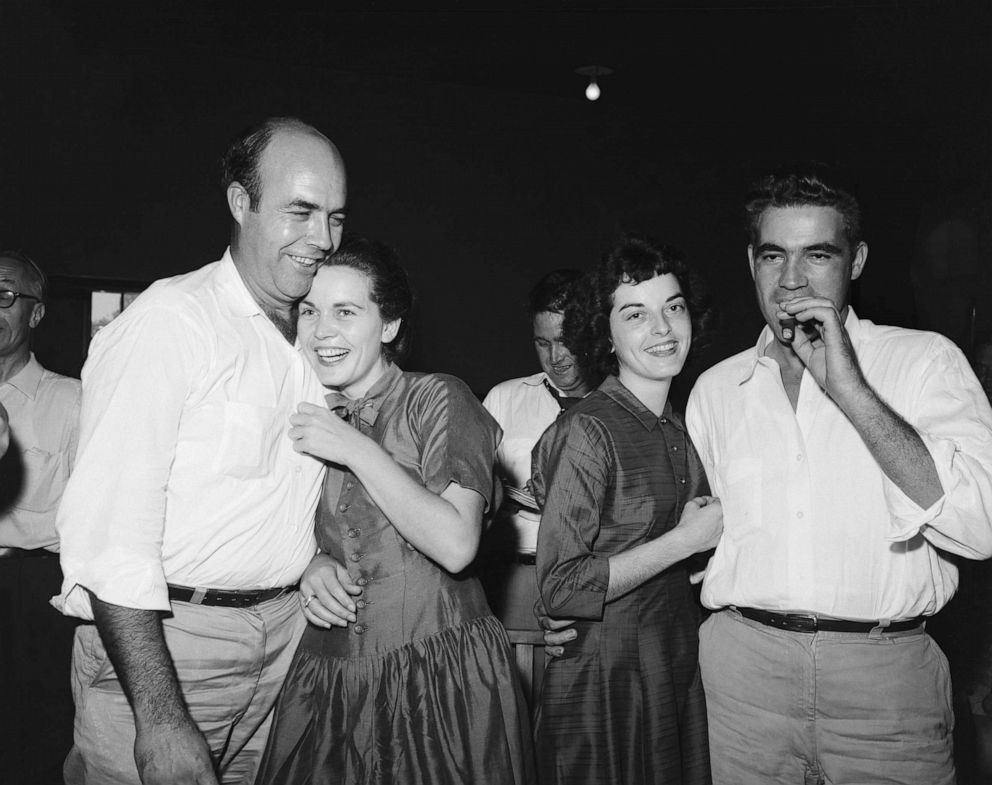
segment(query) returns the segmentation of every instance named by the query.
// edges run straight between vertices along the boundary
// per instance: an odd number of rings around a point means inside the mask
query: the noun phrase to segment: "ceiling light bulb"
[[[604,66],[596,65],[584,66],[575,69],[576,73],[589,79],[589,82],[585,90],[585,96],[589,101],[594,102],[600,98],[601,94],[601,89],[598,83],[598,77],[609,75],[613,73],[612,69]]]

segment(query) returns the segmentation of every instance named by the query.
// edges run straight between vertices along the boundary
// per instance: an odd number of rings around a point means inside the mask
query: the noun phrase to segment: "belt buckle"
[[[792,627],[795,631],[804,632],[812,632],[814,633],[818,631],[818,617],[814,614],[790,613],[784,615],[788,623],[787,628]]]

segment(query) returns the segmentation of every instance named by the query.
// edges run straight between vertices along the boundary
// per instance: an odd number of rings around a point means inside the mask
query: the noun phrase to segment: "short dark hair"
[[[836,181],[836,175],[820,165],[810,164],[804,167],[785,170],[766,175],[753,183],[746,199],[745,208],[748,234],[751,245],[757,245],[760,219],[766,209],[776,208],[814,206],[831,207],[839,212],[843,220],[845,237],[853,250],[861,241],[861,211],[857,199]]]
[[[378,306],[383,322],[401,320],[396,337],[382,348],[384,356],[391,361],[402,359],[408,349],[409,338],[408,323],[414,300],[413,292],[405,269],[400,265],[398,254],[390,246],[363,236],[346,234],[339,248],[326,259],[322,266],[345,266],[363,273],[370,279],[370,298]]]
[[[575,356],[586,378],[595,378],[618,373],[617,357],[611,351],[610,316],[615,292],[622,283],[637,284],[661,275],[672,274],[677,278],[687,303],[693,330],[692,344],[695,348],[705,342],[714,314],[710,299],[701,280],[680,250],[649,237],[635,234],[625,234],[608,249],[597,268],[588,273],[576,287],[575,296],[566,309],[563,325],[563,340]]]
[[[294,130],[312,134],[325,139],[327,138],[311,125],[295,117],[270,117],[260,123],[245,130],[231,143],[221,160],[223,188],[227,189],[232,183],[237,182],[244,188],[249,197],[250,210],[257,211],[261,197],[262,179],[260,169],[261,157],[276,132],[283,130]]]
[[[25,271],[25,288],[29,290],[25,293],[33,295],[43,302],[47,293],[47,278],[39,266],[26,254],[19,251],[9,250],[2,250],[0,254],[0,259],[8,259],[18,262]]]
[[[528,299],[528,306],[529,312],[532,317],[542,312],[564,313],[567,304],[571,296],[572,287],[582,276],[582,272],[575,269],[561,268],[552,271],[541,278],[530,292]]]

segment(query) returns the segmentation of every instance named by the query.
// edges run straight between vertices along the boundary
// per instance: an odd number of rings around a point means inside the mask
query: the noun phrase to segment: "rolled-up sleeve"
[[[170,609],[162,561],[162,546],[167,490],[184,404],[194,379],[202,375],[209,344],[209,333],[195,327],[190,316],[163,305],[126,312],[95,336],[82,375],[83,390],[79,443],[74,468],[57,514],[64,580],[61,594],[52,603],[65,614],[90,619],[92,612],[85,588],[104,601],[125,607],[156,610]]]
[[[585,415],[561,419],[546,431],[534,449],[532,486],[542,514],[538,538],[536,570],[540,596],[548,613],[554,617],[593,620],[602,620],[610,574],[609,561],[607,555],[594,553],[593,547],[601,527],[601,516],[610,477],[613,452],[608,432],[597,419]]]
[[[925,509],[918,506],[891,480],[884,478],[885,495],[892,522],[889,538],[894,541],[904,541],[920,533],[937,548],[968,558],[984,559],[992,556],[992,410],[981,386],[961,352],[946,339],[935,337],[929,362],[921,376],[913,412],[904,416],[917,431],[933,459],[944,493],[935,503]]]

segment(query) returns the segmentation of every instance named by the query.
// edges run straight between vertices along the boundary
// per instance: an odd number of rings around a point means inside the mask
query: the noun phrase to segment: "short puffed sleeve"
[[[502,434],[499,426],[464,382],[450,375],[431,374],[422,378],[412,399],[409,411],[412,429],[416,435],[419,447],[421,475],[426,489],[440,495],[452,482],[478,493],[485,499],[487,510],[493,501],[495,451]]]

